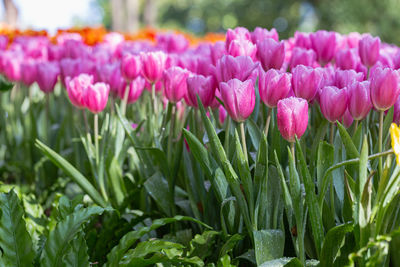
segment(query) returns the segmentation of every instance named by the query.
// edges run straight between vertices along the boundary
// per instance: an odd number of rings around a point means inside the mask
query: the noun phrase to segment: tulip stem
[[[271,108],[269,108],[267,117],[266,122],[265,128],[264,130],[266,138],[268,137],[269,125],[270,125],[271,115],[273,109]]]
[[[89,127],[87,117],[85,110],[86,109],[82,109],[83,118],[86,132],[89,136]]]
[[[99,151],[98,134],[98,114],[94,114],[94,127],[95,143],[95,151],[96,163],[98,166],[99,160]]]
[[[245,134],[244,126],[244,122],[240,122],[240,127],[242,143],[243,151],[245,158],[245,159],[248,164],[248,159],[247,150]]]
[[[381,153],[382,151],[382,143],[383,127],[384,111],[380,111],[379,129],[379,134],[378,153]],[[381,174],[382,176],[382,158],[379,158],[378,172],[380,176]]]
[[[291,152],[293,159],[294,163],[295,161],[295,143],[293,142],[291,142],[290,145]]]
[[[168,140],[167,151],[168,160],[171,160],[171,167],[172,165],[172,142],[174,133],[175,123],[176,109],[176,105],[174,104],[172,104],[171,116],[171,120],[170,124]]]
[[[124,87],[126,88],[125,89],[122,103],[121,104],[121,111],[122,115],[125,115],[126,114],[126,110],[128,102],[129,91],[130,91],[129,85]]]
[[[230,134],[231,120],[229,116],[227,116],[226,120],[227,120],[225,132],[225,137],[224,144],[225,152],[228,158],[229,158],[229,148],[230,138]]]
[[[153,106],[153,110],[157,118],[158,110],[157,101],[156,97],[155,88],[155,83],[152,83],[152,89],[151,94]]]
[[[353,134],[354,136],[357,131],[358,126],[359,122],[359,120],[356,120],[355,123],[354,128],[354,132]]]
[[[331,124],[330,135],[330,144],[334,145],[333,144],[334,138],[334,127],[335,127],[334,123]]]

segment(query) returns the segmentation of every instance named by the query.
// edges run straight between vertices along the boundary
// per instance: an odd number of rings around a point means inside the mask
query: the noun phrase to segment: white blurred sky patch
[[[101,21],[101,15],[98,10],[96,10],[92,4],[92,0],[14,0],[19,10],[19,26],[23,28],[45,29],[53,33],[59,28],[67,28],[73,26],[78,23],[82,23],[84,25],[98,25]],[[4,9],[2,4],[0,4],[0,12],[3,17]]]

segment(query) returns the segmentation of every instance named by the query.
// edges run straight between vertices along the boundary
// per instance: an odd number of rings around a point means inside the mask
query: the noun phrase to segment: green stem
[[[176,105],[174,104],[172,104],[171,117],[171,121],[169,130],[168,143],[167,150],[168,160],[171,161],[171,167],[172,165],[172,143],[174,135],[175,122],[176,110]]]
[[[382,151],[382,144],[383,140],[382,139],[383,131],[383,127],[384,111],[380,111],[379,128],[379,132],[378,149],[378,153],[381,153]],[[379,178],[382,174],[382,158],[379,158],[378,172],[379,176]]]
[[[151,97],[152,97],[153,110],[155,114],[156,118],[158,114],[158,107],[156,95],[155,90],[155,83],[152,83]]]
[[[293,142],[291,142],[290,145],[291,152],[293,159],[294,163],[295,161],[295,143]]]
[[[330,144],[334,145],[333,144],[334,136],[334,125],[335,127],[334,123],[331,124],[330,135]]]
[[[99,150],[98,133],[98,114],[95,114],[94,117],[94,127],[95,143],[95,150],[96,164],[98,167],[99,159]]]
[[[246,162],[248,163],[247,147],[246,142],[244,126],[244,122],[241,122],[239,123],[241,134],[242,143],[243,151],[245,158]]]
[[[271,115],[273,108],[269,108],[268,110],[268,114],[267,116],[265,128],[264,130],[266,138],[268,137],[269,125],[270,125]]]
[[[358,126],[359,122],[359,120],[356,120],[355,122],[353,135],[355,135],[355,134],[357,131]]]
[[[128,84],[126,87],[125,85],[125,89],[123,98],[121,106],[121,111],[122,115],[125,115],[126,113],[126,108],[128,103],[128,99],[130,88]]]
[[[228,158],[229,158],[229,151],[230,135],[231,119],[228,115],[226,119],[227,120],[225,132],[225,136],[224,145],[225,152]]]

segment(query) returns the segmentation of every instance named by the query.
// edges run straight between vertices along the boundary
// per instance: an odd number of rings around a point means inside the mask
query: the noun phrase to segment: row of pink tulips
[[[226,111],[233,120],[240,123],[246,120],[255,108],[257,80],[260,100],[270,109],[277,108],[278,129],[286,140],[293,142],[296,134],[300,139],[307,127],[309,105],[318,105],[324,117],[331,123],[341,121],[347,128],[355,121],[363,120],[373,108],[382,113],[395,105],[394,121],[400,120],[400,71],[400,49],[393,45],[386,44],[368,34],[351,33],[345,36],[335,32],[319,31],[312,33],[295,32],[294,37],[280,41],[276,31],[257,28],[252,32],[240,27],[227,31],[226,42],[202,43],[195,47],[189,47],[189,43],[181,34],[163,33],[159,35],[155,44],[143,41],[125,41],[122,35],[111,33],[106,36],[104,42],[94,46],[85,45],[78,34],[65,34],[58,37],[56,45],[42,37],[19,37],[8,47],[2,44],[0,54],[0,71],[9,79],[29,86],[36,82],[44,93],[51,93],[59,79],[65,85],[71,103],[81,109],[86,108],[95,113],[99,113],[106,107],[109,94],[131,104],[138,101],[144,89],[152,90],[154,100],[158,97],[173,103],[183,102],[188,106],[197,107],[197,94],[205,107],[220,109],[220,120],[224,120]],[[264,130],[268,134],[269,116]],[[217,98],[223,101],[223,107]]]

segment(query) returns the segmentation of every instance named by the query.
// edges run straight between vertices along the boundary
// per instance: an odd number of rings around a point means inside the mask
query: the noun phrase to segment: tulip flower
[[[189,46],[189,42],[184,35],[180,34],[177,34],[169,32],[170,33],[165,33],[157,34],[156,38],[157,44],[157,46],[161,48],[169,53],[181,53],[185,51]]]
[[[316,95],[321,86],[323,77],[323,71],[320,69],[315,69],[301,65],[297,65],[292,71],[292,83],[294,94],[298,97],[306,99],[308,101],[312,101]]]
[[[337,67],[344,70],[356,69],[356,68],[360,61],[358,54],[356,49],[344,49],[346,50],[341,50],[336,53],[335,58],[335,62]]]
[[[60,73],[60,69],[57,63],[47,62],[42,62],[37,64],[37,72],[36,81],[38,84],[40,89],[45,93],[49,93],[53,91],[58,79],[58,77]]]
[[[313,50],[316,52],[318,61],[319,61],[321,65],[325,65],[326,64],[332,60],[335,54],[336,44],[336,33],[334,32],[330,32],[322,30],[321,30],[314,33],[310,34],[310,38]]]
[[[281,73],[275,69],[271,69],[265,73],[262,71],[260,71],[259,82],[259,88],[260,98],[263,102],[266,105],[270,108],[276,107],[278,101],[286,97],[289,92],[291,88],[291,73]]]
[[[310,36],[310,34],[308,33],[300,32],[296,31],[294,35],[295,42],[295,46],[298,47],[306,49],[311,49],[312,47]]]
[[[349,100],[348,104],[348,108],[350,113],[353,118],[357,121],[364,119],[367,115],[372,107],[372,104],[370,96],[370,82],[368,81],[358,82],[360,81],[356,81],[347,87]]]
[[[311,49],[304,49],[299,47],[295,47],[292,52],[292,53],[290,61],[290,68],[292,69],[296,67],[298,65],[310,66],[311,68],[316,62],[316,53]]]
[[[295,141],[295,137],[300,138],[304,133],[307,127],[308,121],[308,104],[306,100],[301,98],[294,97],[290,97],[278,101],[277,108],[277,122],[278,128],[283,138],[292,143]]]
[[[222,41],[217,41],[211,48],[211,57],[213,65],[216,65],[218,60],[224,55],[226,54],[225,43]]]
[[[396,101],[394,105],[394,109],[393,122],[397,124],[400,124],[400,96],[399,96]]]
[[[360,82],[363,81],[364,77],[364,74],[353,70],[336,70],[335,75],[335,86],[339,88],[343,88],[348,86],[354,82],[356,81]]]
[[[225,55],[217,62],[216,69],[216,75],[218,83],[222,82],[226,82],[230,80],[235,78],[244,81],[248,79],[257,68],[258,64],[253,62],[251,58],[247,56],[233,57],[229,55]]]
[[[127,103],[133,103],[137,101],[141,95],[144,89],[145,85],[145,79],[140,76],[130,82],[127,87],[121,87],[120,92],[119,90],[118,95],[122,100],[124,97],[126,93],[127,95]],[[127,93],[126,90],[130,90]]]
[[[277,32],[275,28],[273,28],[269,31],[266,29],[260,27],[256,27],[252,33],[251,34],[251,39],[254,44],[256,44],[259,42],[265,40],[263,39],[271,38],[275,40],[275,41],[279,41],[279,37]]]
[[[160,80],[166,67],[167,55],[163,52],[159,51],[157,52],[153,52],[141,53],[140,56],[142,64],[142,73],[145,78],[151,83],[154,83]]]
[[[256,45],[255,45],[251,42],[247,40],[241,39],[237,39],[239,40],[233,40],[230,44],[228,50],[228,54],[235,57],[240,56],[248,56],[252,58],[254,60],[256,55],[257,49]]]
[[[83,95],[83,102],[85,105],[92,113],[97,114],[104,110],[107,104],[110,89],[109,85],[108,85],[104,83],[96,83],[88,86]]]
[[[365,66],[369,68],[373,66],[378,61],[380,52],[380,38],[378,37],[373,38],[371,35],[367,34],[359,41],[359,49],[358,47],[359,54],[361,61]]]
[[[232,41],[240,39],[251,41],[251,35],[249,31],[246,28],[242,27],[238,27],[234,29],[228,29],[226,35],[225,45],[225,49],[228,51],[230,45]]]
[[[344,114],[348,106],[348,100],[347,89],[340,89],[334,86],[326,86],[321,90],[320,97],[320,103],[321,111],[325,118],[332,123],[336,122],[336,120],[340,120]]]
[[[347,110],[346,108],[346,110],[341,120],[341,122],[344,126],[345,128],[349,128],[352,124],[354,120],[354,119],[351,115],[348,108]],[[357,129],[357,124],[355,129]]]
[[[225,82],[220,83],[220,89],[221,97],[224,103],[226,109],[228,113],[233,120],[237,122],[242,122],[246,120],[250,116],[254,109],[255,103],[255,91],[253,82],[251,80],[247,80],[243,82],[237,79],[233,79],[225,83]]]
[[[128,80],[133,80],[140,75],[141,69],[141,61],[139,56],[128,54],[127,54],[122,58],[121,63],[121,72],[124,78]]]
[[[210,106],[214,98],[215,94],[215,90],[214,81],[212,76],[208,76],[206,77],[202,75],[192,75],[187,78],[187,93],[184,97],[185,101],[189,106],[198,107],[197,99],[197,95],[198,95],[203,105],[206,107]]]
[[[187,92],[187,83],[186,81],[189,74],[187,71],[179,67],[172,67],[164,71],[163,81],[164,83],[165,95],[170,102],[172,103],[176,103],[180,101],[185,95]]]
[[[21,70],[21,79],[23,83],[27,86],[31,86],[35,81],[37,73],[36,74],[37,71],[36,62],[32,60],[26,60],[22,62],[20,66]]]
[[[93,84],[93,76],[86,74],[80,74],[80,75],[73,78],[67,77],[65,82],[68,95],[70,100],[72,104],[80,109],[86,108],[85,107],[85,103],[83,97],[85,93],[89,86]]]
[[[371,90],[371,100],[375,109],[380,111],[384,111],[392,107],[399,96],[400,92],[400,72],[397,70],[393,70],[389,68],[378,68],[371,72],[371,82],[370,86]]]
[[[257,57],[265,71],[266,71],[272,68],[276,69],[280,69],[282,66],[285,56],[285,47],[283,42],[278,42],[274,40],[271,37],[257,43]]]

